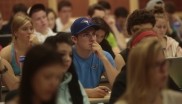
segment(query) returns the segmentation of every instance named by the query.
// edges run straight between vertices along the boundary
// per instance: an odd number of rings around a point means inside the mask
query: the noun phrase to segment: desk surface
[[[104,103],[108,103],[110,98],[110,94],[107,95],[103,98],[89,98],[89,100],[91,104]]]

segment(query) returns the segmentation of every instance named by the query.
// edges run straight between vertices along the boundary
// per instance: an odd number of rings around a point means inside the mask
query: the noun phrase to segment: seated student
[[[155,24],[155,19],[154,15],[149,12],[150,11],[144,10],[136,10],[128,17],[127,24],[127,29],[128,33],[132,36],[132,38],[129,43],[128,45],[129,45],[127,49],[122,52],[121,53],[122,56],[126,63],[122,69],[122,70],[117,76],[113,86],[111,95],[110,102],[112,104],[121,96],[122,96],[125,91],[127,86],[126,85],[126,75],[127,69],[126,64],[127,66],[127,60],[129,53],[130,49],[135,45],[139,43],[139,42],[144,40],[148,38],[152,38],[153,37],[159,39],[158,36],[154,30],[153,32],[153,27]],[[169,77],[168,87],[174,90],[179,90],[178,88],[171,78]]]
[[[43,46],[39,45],[33,47],[27,52],[23,67],[23,70],[22,79],[20,83],[19,96],[18,104],[56,104],[56,98],[57,90],[59,86],[59,84],[63,77],[66,69],[63,63],[63,55],[60,54],[56,52],[50,48]]]
[[[155,36],[156,38],[156,34],[152,29],[155,24],[155,17],[149,12],[145,10],[135,10],[134,12],[130,14],[127,20],[127,30],[128,34],[132,37],[129,44],[128,43],[128,48],[121,52],[122,58],[124,59],[125,63],[122,68],[121,71],[116,78],[115,82],[114,82],[111,95],[110,102],[112,104],[125,92],[126,86],[126,73],[127,67],[126,69],[127,60],[130,49],[131,47],[132,49],[131,42],[134,40],[138,38],[141,40],[144,38],[151,36]]]
[[[50,29],[52,28],[49,28],[47,15],[46,13],[46,9],[44,5],[42,4],[34,4],[30,9],[28,13],[28,14],[32,21],[32,23],[35,29],[34,33],[37,37],[40,43],[43,43],[47,37],[55,35],[55,33]]]
[[[109,52],[112,56],[115,61],[116,65],[116,69],[119,70],[121,69],[124,62],[124,60],[121,60],[124,58],[121,58],[121,55],[113,52],[112,47],[111,47],[106,39],[110,32],[111,31],[108,25],[102,18],[98,17],[94,17],[93,19],[92,17],[92,21],[97,24],[99,28],[96,32],[96,39],[97,41],[101,46],[103,50]]]
[[[46,9],[48,21],[49,26],[50,30],[51,28],[53,32],[57,32],[56,29],[57,28],[56,24],[56,20],[57,16],[55,11],[53,9],[49,8]]]
[[[126,37],[124,38],[129,38],[126,31],[126,27],[125,26],[128,15],[129,15],[129,11],[124,7],[120,6],[121,7],[117,7],[114,11],[114,15],[116,23],[117,24],[115,24],[119,32],[124,33],[122,34]]]
[[[156,31],[158,35],[160,40],[161,40],[161,43],[163,47],[164,51],[166,57],[178,57],[182,56],[182,48],[180,47],[178,42],[172,38],[168,36],[167,37],[168,23],[169,23],[168,18],[163,8],[161,7],[159,7],[154,9],[153,8],[152,12],[154,15],[156,19],[156,23],[154,27],[154,31]]]
[[[33,25],[30,18],[26,15],[25,14],[21,14],[19,13],[14,16],[12,23],[12,40],[11,44],[10,44],[2,49],[0,53],[3,58],[9,62],[13,69],[14,73],[16,76],[21,75],[21,68],[19,60],[20,56],[24,56],[27,51],[32,45],[37,44],[37,38],[33,33],[34,30]]]
[[[148,39],[142,42],[143,43],[139,43],[133,48],[132,48],[129,55],[127,67],[128,67],[127,74],[127,87],[126,91],[122,97],[120,98],[116,104],[181,104],[182,102],[182,93],[166,89],[165,88],[168,76],[168,64],[170,64],[166,61],[162,46],[158,40],[154,40],[148,38]]]
[[[78,80],[78,77],[75,70],[72,60],[72,44],[73,44],[71,40],[71,34],[69,33],[60,32],[55,36],[51,36],[46,39],[44,43],[46,45],[51,47],[55,50],[56,50],[61,54],[63,55],[64,60],[64,64],[66,68],[65,73],[66,71],[66,73],[59,87],[58,92],[57,100],[57,104],[90,104],[90,103],[84,89],[81,84]]]
[[[120,48],[125,48],[125,44],[126,46],[124,38],[120,37],[117,37],[121,34],[117,31],[117,29],[113,20],[115,19],[110,18],[106,20],[106,14],[105,10],[102,6],[98,4],[93,4],[95,5],[91,5],[88,9],[88,13],[89,17],[93,18],[94,17],[99,17],[104,19],[109,26],[112,31],[111,33],[111,30],[107,38],[105,39],[108,41],[112,48],[115,53],[119,53],[120,51],[119,47]],[[122,39],[118,41],[117,38]],[[118,42],[120,43],[117,43]],[[120,44],[121,43],[123,44]]]
[[[112,87],[113,81],[114,81],[116,76],[118,73],[118,71],[116,70],[114,61],[111,55],[107,52],[103,51],[101,47],[96,41],[96,36],[95,32],[96,32],[97,25],[93,23],[90,19],[82,17],[81,17],[77,19],[76,19],[72,25],[71,27],[72,39],[72,40],[75,44],[73,47],[73,62],[76,68],[76,71],[78,75],[78,77],[80,81],[86,90],[87,93],[89,97],[103,97],[107,94],[109,89],[107,87],[103,86],[98,86],[100,82],[101,76],[103,75],[107,78],[108,78],[110,84]]]
[[[58,4],[58,17],[56,20],[57,29],[56,27],[57,32],[70,32],[70,28],[72,23],[73,23],[74,20],[72,18],[72,10],[73,10],[71,2],[68,0],[61,0]]]

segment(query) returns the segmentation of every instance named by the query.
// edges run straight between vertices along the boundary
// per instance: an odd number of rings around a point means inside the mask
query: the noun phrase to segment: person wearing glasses
[[[109,88],[104,86],[99,86],[100,80],[102,75],[103,75],[108,79],[111,87],[118,73],[118,71],[116,70],[114,61],[111,55],[107,52],[102,50],[101,46],[96,42],[96,35],[95,33],[98,26],[92,22],[92,20],[87,18],[81,17],[77,19],[76,19],[72,25],[71,27],[72,39],[75,45],[73,47],[73,62],[75,66],[76,71],[78,75],[78,78],[86,90],[88,97],[104,97],[107,93],[108,95]]]

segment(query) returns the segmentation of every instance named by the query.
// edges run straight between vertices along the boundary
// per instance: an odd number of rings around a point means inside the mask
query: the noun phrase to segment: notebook
[[[174,81],[178,86],[180,88],[182,88],[182,57],[177,57],[173,58],[167,58],[167,61],[168,59],[170,63],[169,70],[169,74]]]

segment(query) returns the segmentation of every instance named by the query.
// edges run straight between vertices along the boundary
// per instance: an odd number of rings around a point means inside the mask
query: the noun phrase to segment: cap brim
[[[93,28],[97,30],[98,28],[99,30],[99,26],[95,24],[91,24],[93,25],[90,25],[82,29],[78,32],[75,34],[78,34],[84,31],[84,30],[88,30],[87,29],[92,27]]]

